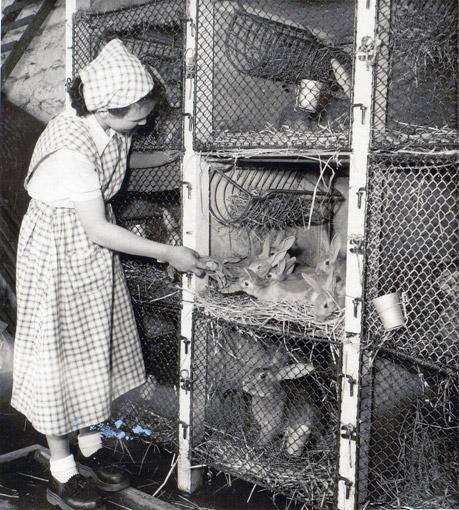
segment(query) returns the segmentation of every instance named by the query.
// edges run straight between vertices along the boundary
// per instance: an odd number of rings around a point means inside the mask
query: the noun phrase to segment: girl
[[[15,349],[12,405],[29,419],[34,428],[46,435],[51,455],[50,468],[51,473],[47,496],[49,502],[63,509],[95,510],[103,507],[93,482],[102,490],[115,491],[126,487],[130,482],[125,473],[105,464],[100,435],[89,427],[109,418],[111,401],[145,381],[145,372],[138,335],[128,292],[117,252],[149,257],[168,262],[180,271],[189,271],[201,276],[205,267],[197,253],[184,247],[170,246],[144,239],[116,225],[108,200],[119,190],[124,177],[132,130],[143,124],[159,100],[159,85],[136,57],[128,52],[120,40],[114,39],[105,46],[95,60],[82,69],[70,92],[77,115],[65,111],[51,121],[37,142],[24,185],[32,199],[21,226],[18,248],[17,273],[17,292],[18,310]],[[78,430],[79,460],[91,478],[83,478],[78,472],[75,460],[69,449],[67,434]]]

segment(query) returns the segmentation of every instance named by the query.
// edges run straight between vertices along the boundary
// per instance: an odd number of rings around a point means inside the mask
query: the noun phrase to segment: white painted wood
[[[364,37],[375,38],[376,0],[356,0],[356,56],[354,62],[353,115],[350,165],[347,261],[345,327],[346,337],[343,346],[343,362],[342,397],[340,428],[343,433],[347,427],[357,429],[361,319],[361,302],[355,307],[355,298],[362,299],[363,255],[350,250],[355,246],[351,241],[364,239],[365,219],[365,195],[364,193],[359,207],[357,191],[362,188],[366,188],[366,178],[370,136],[371,115],[373,84],[373,67],[365,60],[359,58],[358,50]],[[356,441],[342,438],[340,433],[339,458],[338,510],[353,510],[356,505]],[[351,396],[349,379],[345,376],[351,376],[353,380],[353,395]],[[346,480],[350,482],[349,492],[346,496]]]
[[[77,9],[77,4],[78,0],[66,0],[65,5],[65,79],[72,78],[73,72],[73,15]],[[66,93],[65,98],[65,109],[70,110],[72,109],[69,96]]]
[[[194,107],[194,81],[192,75],[185,80],[184,109],[185,114],[184,137],[185,152],[182,172],[184,185],[182,190],[183,202],[183,244],[197,251],[202,255],[208,255],[209,251],[208,166],[204,159],[198,154],[193,151],[193,140],[192,119]],[[177,467],[178,489],[191,493],[201,484],[202,476],[202,469],[193,469],[191,462],[191,439],[193,424],[191,409],[191,392],[179,387],[179,453]],[[183,278],[183,305],[181,319],[181,335],[191,342],[186,349],[186,343],[181,342],[180,357],[180,371],[182,375],[188,375],[192,377],[191,355],[193,347],[193,323],[192,319],[193,309],[193,294],[203,288],[205,282],[195,277],[185,276]],[[188,19],[186,37],[186,55],[190,55],[194,51],[195,45],[197,8],[195,0],[188,0]],[[194,415],[202,417],[204,413],[200,412]],[[201,429],[203,424],[195,424]]]

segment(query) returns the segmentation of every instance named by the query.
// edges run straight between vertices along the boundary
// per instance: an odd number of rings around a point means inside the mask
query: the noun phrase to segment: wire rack
[[[223,167],[219,165],[213,166],[210,181],[210,212],[221,224],[236,229],[243,228],[261,233],[271,230],[283,230],[293,226],[320,225],[331,221],[336,207],[343,199],[342,194],[332,188],[330,172],[321,180],[316,176],[305,177],[305,167],[297,164],[271,165],[267,163],[262,166],[249,163]]]

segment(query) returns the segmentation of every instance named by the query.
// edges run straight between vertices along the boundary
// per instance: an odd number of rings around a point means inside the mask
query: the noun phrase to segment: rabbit
[[[318,409],[312,402],[304,386],[301,392],[298,387],[289,400],[285,410],[285,424],[284,437],[286,453],[291,457],[297,458],[301,456],[305,446],[313,433],[318,431],[320,420],[320,414]]]
[[[313,313],[315,320],[322,322],[325,320],[336,310],[337,304],[334,297],[334,293],[336,282],[335,276],[332,272],[328,274],[324,282],[320,283],[316,278],[308,274],[302,273],[300,278],[295,278],[283,281],[272,281],[267,279],[263,279],[253,272],[247,269],[246,272],[247,276],[239,281],[242,291],[263,301],[286,301],[291,302],[306,301],[312,305]]]
[[[346,268],[346,262],[345,258],[340,256],[341,244],[341,237],[339,234],[335,234],[330,244],[325,237],[323,241],[325,252],[319,259],[316,265],[315,270],[317,275],[323,274],[327,275],[333,273],[336,277],[335,295],[337,302],[340,307],[344,306],[345,294]]]
[[[285,257],[288,250],[292,247],[295,242],[295,236],[290,236],[284,239],[278,244],[272,244],[269,235],[264,241],[262,250],[260,254],[250,258],[246,267],[248,269],[256,273],[260,276],[266,276],[272,267],[276,266]],[[277,239],[279,239],[278,235]]]
[[[312,418],[316,413],[304,403],[298,413],[292,409],[286,408],[287,394],[280,384],[282,380],[300,378],[312,372],[315,368],[310,364],[297,363],[293,364],[254,369],[243,378],[242,385],[243,390],[251,395],[251,409],[253,417],[260,430],[256,442],[260,446],[268,445],[275,437],[286,429],[289,435],[287,453],[297,454],[292,444],[293,430],[298,431],[299,427],[298,422],[303,418],[303,428],[312,429]],[[288,424],[286,428],[286,416],[288,416]]]

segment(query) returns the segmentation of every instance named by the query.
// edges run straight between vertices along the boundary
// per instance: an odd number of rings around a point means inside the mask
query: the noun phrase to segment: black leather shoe
[[[47,501],[52,505],[57,506],[63,510],[104,510],[105,506],[102,499],[93,483],[79,474],[72,476],[66,483],[60,483],[51,475],[49,481],[47,492]]]
[[[115,492],[127,488],[130,484],[128,473],[122,469],[111,465],[113,462],[113,456],[106,448],[101,448],[90,457],[86,457],[79,452],[78,459],[80,473],[84,476],[92,478],[99,489],[109,492]]]

